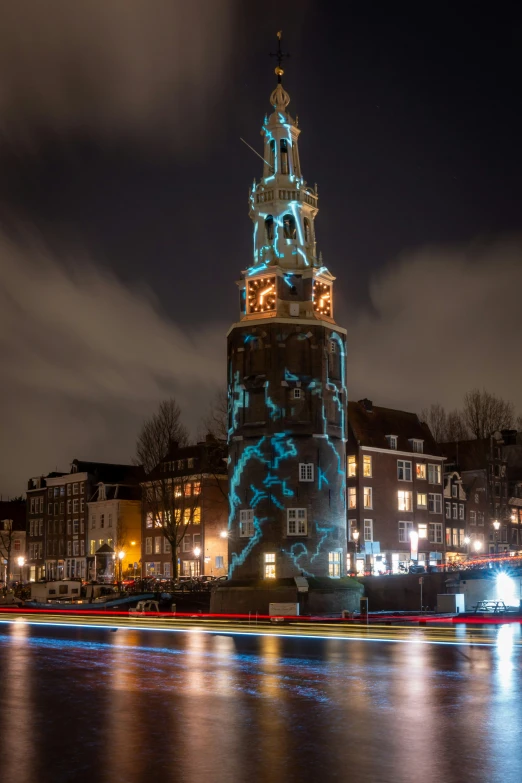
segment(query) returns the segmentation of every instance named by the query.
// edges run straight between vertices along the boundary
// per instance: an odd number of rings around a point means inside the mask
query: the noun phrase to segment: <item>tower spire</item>
[[[282,52],[281,46],[282,30],[277,32],[278,46],[278,50],[274,53],[270,53],[270,57],[275,57],[277,60],[277,65],[275,69],[275,73],[278,78],[278,83],[281,84],[284,71],[282,67],[281,68],[284,58],[289,58],[291,54]]]

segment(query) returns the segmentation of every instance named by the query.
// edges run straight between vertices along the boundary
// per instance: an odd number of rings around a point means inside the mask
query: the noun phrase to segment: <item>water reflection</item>
[[[517,736],[522,721],[519,626],[499,627],[496,648],[472,648],[411,644],[210,635],[200,633],[170,634],[84,629],[48,629],[20,624],[0,629],[0,662],[2,681],[0,752],[0,782],[47,781],[46,771],[52,770],[52,781],[156,783],[167,781],[233,783],[352,779],[358,783],[408,783],[437,776],[447,783],[465,780],[494,782],[507,754],[510,767],[501,774],[505,783],[521,779],[522,765]]]

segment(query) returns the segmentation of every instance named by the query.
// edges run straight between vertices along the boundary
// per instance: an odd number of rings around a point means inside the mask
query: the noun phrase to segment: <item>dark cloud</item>
[[[0,31],[0,125],[5,135],[17,141],[34,141],[42,130],[65,133],[73,131],[130,136],[148,134],[177,144],[205,131],[204,124],[219,99],[231,41],[234,0],[95,0],[72,2],[68,0],[48,0],[36,3],[30,0],[2,4]]]
[[[522,409],[522,366],[519,360],[522,329],[522,309],[520,305],[520,292],[522,288],[522,238],[475,243],[464,246],[427,247],[402,257],[373,279],[370,286],[371,307],[348,318],[349,372],[349,392],[351,398],[372,397],[376,403],[404,409],[420,411],[424,406],[437,401],[451,408],[461,406],[465,392],[474,387],[484,387],[513,402],[520,413]]]
[[[3,368],[4,385],[0,391],[0,426],[4,442],[11,444],[4,460],[0,482],[1,492],[18,493],[27,476],[66,466],[74,456],[110,461],[129,460],[133,452],[136,433],[141,422],[167,395],[174,394],[185,412],[187,422],[194,432],[215,388],[225,382],[225,325],[206,323],[199,329],[182,330],[162,312],[148,287],[128,287],[81,254],[62,264],[43,247],[28,239],[22,246],[0,236],[0,362]]]

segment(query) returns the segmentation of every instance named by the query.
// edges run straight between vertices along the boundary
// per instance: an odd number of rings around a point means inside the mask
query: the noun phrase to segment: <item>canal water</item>
[[[33,626],[20,622],[0,625],[0,783],[90,782],[125,783],[268,783],[348,781],[355,783],[416,783],[420,781],[512,783],[522,781],[522,660],[519,647],[520,626],[500,626],[495,647],[412,644],[294,638],[211,635],[200,632],[174,633]]]

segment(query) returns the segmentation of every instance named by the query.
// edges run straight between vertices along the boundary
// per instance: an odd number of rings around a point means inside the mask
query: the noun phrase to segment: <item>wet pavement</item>
[[[372,641],[205,634],[197,630],[179,633],[43,626],[17,622],[0,626],[0,783],[83,781],[137,783],[171,781],[185,783],[335,781],[407,783],[422,781],[509,783],[522,780],[522,693],[520,625],[498,626],[494,647],[448,644],[400,643]]]

